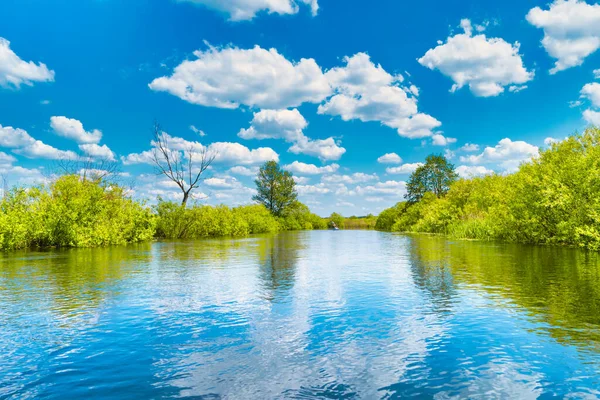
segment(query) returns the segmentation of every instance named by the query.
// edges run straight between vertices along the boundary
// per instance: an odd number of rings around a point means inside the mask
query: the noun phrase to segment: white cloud
[[[0,37],[0,87],[9,87],[20,88],[21,84],[32,86],[34,82],[53,82],[55,74],[54,71],[48,69],[46,65],[42,63],[37,64],[31,61],[29,62],[24,61],[11,50],[9,41]]]
[[[470,143],[467,143],[459,149],[462,151],[467,152],[474,152],[479,151],[479,145]]]
[[[51,119],[51,126],[56,133],[60,136],[74,140],[78,143],[89,144],[95,144],[99,143],[102,137],[102,132],[96,129],[88,132],[84,129],[83,125],[79,120],[67,118],[63,116],[53,116]]]
[[[600,83],[595,82],[591,83],[585,84],[580,93],[582,97],[587,98],[591,102],[594,107],[600,108]]]
[[[390,180],[385,182],[379,182],[373,185],[363,187],[359,186],[356,187],[353,194],[364,196],[382,196],[380,195],[389,196],[403,196],[406,191],[406,182],[402,181],[394,181]]]
[[[517,93],[528,88],[528,86],[526,85],[522,85],[518,86],[514,85],[510,85],[512,86],[509,86],[509,92],[513,93]]]
[[[217,163],[234,163],[238,165],[247,165],[260,164],[270,160],[279,161],[279,156],[273,149],[266,147],[251,149],[239,143],[231,142],[216,142],[209,145],[207,149],[208,154],[216,156],[214,160]],[[171,136],[164,132],[162,134],[166,139],[170,148],[175,151],[185,151],[192,150],[192,159],[207,148],[197,141],[189,141],[182,138]],[[127,165],[143,163],[148,164],[153,164],[152,158],[153,150],[148,150],[143,152],[130,154],[121,158],[122,162]],[[155,142],[152,142],[153,147]]]
[[[260,12],[265,12],[269,14],[278,14],[282,15],[298,13],[300,4],[305,4],[310,7],[313,17],[317,14],[319,8],[317,0],[225,0],[178,0],[181,2],[186,2],[206,6],[206,7],[229,15],[230,21],[236,21],[251,20]]]
[[[316,185],[297,185],[296,188],[299,194],[302,195],[329,194],[332,191],[322,183],[320,183]]]
[[[438,146],[446,146],[449,144],[455,143],[457,140],[456,138],[452,138],[446,137],[440,134],[436,134],[432,136],[432,144]]]
[[[458,167],[457,166],[456,171],[460,177],[465,178],[469,178],[473,177],[486,175],[495,173],[494,171],[483,166],[470,166],[462,165]]]
[[[341,175],[337,174],[331,175],[326,175],[321,178],[323,183],[335,183],[354,184],[380,180],[376,173],[371,174],[361,173],[354,173],[350,175]]]
[[[595,69],[594,71],[593,69],[594,78],[596,79],[600,79],[600,69]]]
[[[0,147],[12,148],[14,153],[30,158],[59,159],[72,159],[76,158],[76,154],[71,151],[65,151],[57,149],[31,137],[25,130],[11,127],[4,127],[0,124]]]
[[[279,161],[279,155],[272,149],[267,147],[263,147],[255,149],[251,149],[241,144],[233,142],[216,142],[209,145],[208,149],[209,153],[216,155],[215,162],[230,163],[234,163],[240,165],[244,165],[261,164],[268,161]]]
[[[255,45],[253,49],[241,49],[234,47],[219,48],[211,47],[207,50],[194,52],[196,60],[186,60],[176,67],[172,75],[155,79],[149,86],[153,90],[167,92],[193,104],[232,109],[238,108],[240,104],[252,107],[275,109],[294,107],[306,102],[319,103],[331,93],[331,88],[321,69],[313,59],[303,59],[295,63],[288,60],[275,49],[267,50]]]
[[[197,128],[193,125],[190,125],[190,130],[197,134],[201,137],[207,136],[206,135],[206,133],[202,130]]]
[[[339,160],[346,150],[340,146],[341,143],[332,138],[313,140],[304,135],[303,130],[308,126],[307,122],[297,109],[284,109],[280,110],[262,110],[254,114],[250,128],[240,130],[238,136],[244,139],[255,139],[259,140],[270,139],[281,139],[294,144],[290,147],[289,151],[295,154],[304,154],[317,157],[323,161],[335,160]]]
[[[309,124],[297,109],[288,110],[287,108],[281,110],[264,110],[254,113],[250,128],[240,130],[238,137],[245,139],[255,139],[259,140],[268,139],[282,139],[288,142],[292,143],[297,141],[304,137],[303,131]]]
[[[0,152],[0,166],[6,166],[16,162],[16,158],[14,156],[7,154],[3,152]]]
[[[257,167],[250,167],[250,168],[243,166],[234,166],[228,170],[229,173],[244,176],[255,176],[259,173],[259,168]]]
[[[332,173],[336,172],[339,168],[339,164],[331,164],[323,167],[319,167],[313,164],[307,164],[299,161],[295,161],[290,164],[284,166],[283,168],[293,173],[305,175],[314,175]]]
[[[593,107],[588,109],[583,112],[583,116],[584,120],[590,124],[597,126],[600,126],[600,113],[592,108],[600,108],[600,83],[592,82],[594,83],[585,84],[580,93],[582,98],[585,98],[589,100],[592,106]]]
[[[386,172],[389,174],[412,174],[419,167],[423,165],[423,163],[407,163],[396,167],[390,167],[386,168]]]
[[[66,151],[57,149],[51,146],[46,144],[39,140],[35,140],[33,143],[25,147],[14,149],[13,151],[17,154],[24,156],[28,158],[38,158],[58,160],[59,159],[74,159],[78,157],[74,152],[70,151]]]
[[[145,164],[153,164],[153,150],[148,150],[140,153],[132,153],[126,156],[121,156],[121,160],[124,165]]]
[[[115,155],[110,148],[106,145],[101,146],[97,144],[83,144],[78,146],[84,153],[91,157],[98,158],[111,161],[115,161]]]
[[[402,159],[398,154],[394,153],[387,153],[377,159],[378,163],[387,164],[398,164],[402,163]]]
[[[591,110],[592,109],[588,109],[583,112],[583,117],[588,123],[596,126],[600,126],[600,112]]]
[[[236,178],[232,177],[212,177],[204,180],[204,184],[210,187],[218,188],[223,189],[229,189],[238,188],[242,186],[241,182],[239,182]]]
[[[293,178],[296,184],[304,185],[310,182],[310,178],[309,177],[305,177],[294,175]]]
[[[442,124],[434,118],[418,112],[417,98],[413,90],[401,85],[404,79],[401,75],[392,75],[383,69],[381,65],[375,65],[366,53],[358,53],[353,56],[343,58],[347,66],[334,68],[326,73],[327,79],[335,90],[335,95],[317,108],[320,114],[339,116],[345,121],[356,119],[366,122],[375,121],[397,130],[398,134],[405,137],[414,138],[431,136],[431,131]]]
[[[513,85],[513,91],[517,90],[519,86],[533,79],[534,72],[529,72],[524,66],[519,50],[519,42],[512,45],[500,38],[487,38],[484,34],[472,35],[472,28],[469,20],[462,20],[460,25],[464,28],[464,33],[449,37],[445,43],[441,43],[436,47],[427,51],[425,55],[417,60],[420,64],[432,70],[437,69],[443,74],[451,78],[454,82],[450,92],[457,91],[467,84],[474,95],[482,97],[496,96],[504,92],[506,86]]]
[[[529,160],[534,157],[537,157],[539,153],[538,147],[522,141],[513,141],[509,138],[501,139],[495,147],[486,147],[482,153],[478,155],[473,155],[465,157],[460,157],[460,161],[472,164],[483,164],[496,163],[509,172],[516,170],[521,163]]]
[[[600,5],[596,4],[592,5],[588,4],[584,1],[574,0],[555,0],[546,11],[537,6],[530,10],[526,17],[527,21],[535,27],[543,29],[544,37],[541,43],[549,55],[556,60],[555,66],[550,70],[551,74],[573,67],[581,65],[587,57],[600,48]]]
[[[290,147],[289,151],[295,154],[303,154],[317,157],[322,161],[332,161],[339,160],[346,150],[345,148],[341,147],[341,142],[332,138],[314,140],[304,137],[303,139],[297,142],[292,146]]]

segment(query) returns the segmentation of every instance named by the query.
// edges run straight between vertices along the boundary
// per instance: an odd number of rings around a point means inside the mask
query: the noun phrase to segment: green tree
[[[418,167],[416,171],[411,174],[407,187],[407,193],[405,196],[409,203],[415,203],[422,199],[426,192],[431,192],[438,198],[443,197],[449,190],[451,184],[459,178],[453,166],[443,155],[429,155],[426,159],[425,164]]]
[[[260,169],[255,183],[257,187],[257,195],[253,196],[253,200],[264,205],[274,216],[282,216],[288,207],[294,203],[297,199],[297,193],[295,187],[295,182],[290,172],[282,170],[277,162],[273,161],[268,161]]]
[[[329,220],[329,227],[334,228],[332,227],[337,227],[342,230],[345,226],[345,218],[341,215],[335,212],[330,215]]]

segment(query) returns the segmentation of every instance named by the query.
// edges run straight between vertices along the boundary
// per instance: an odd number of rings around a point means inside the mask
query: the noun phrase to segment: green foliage
[[[376,222],[375,229],[385,231],[391,231],[392,227],[396,221],[400,216],[406,210],[407,204],[406,202],[401,202],[396,204],[396,205],[381,212],[378,217]]]
[[[280,228],[279,223],[263,205],[254,205],[231,208],[223,205],[217,206],[195,206],[186,208],[173,202],[166,202],[159,199],[159,203],[155,208],[158,219],[156,234],[158,238],[179,239],[193,239],[223,236],[245,236],[251,234],[277,232]]]
[[[327,229],[327,222],[322,218],[315,214],[311,213],[309,208],[305,205],[295,200],[287,209],[282,217],[278,218],[283,230],[310,230]]]
[[[328,228],[332,228],[336,227],[340,229],[344,229],[345,227],[345,218],[341,215],[337,213],[333,212],[330,216],[328,220]]]
[[[458,180],[452,184],[444,197],[439,198],[430,191],[423,193],[419,200],[412,204],[402,203],[382,212],[378,219],[376,227],[383,230],[440,233],[459,238],[490,239],[539,244],[557,244],[574,245],[594,250],[600,250],[600,129],[590,128],[583,133],[574,135],[542,152],[538,158],[522,165],[516,173],[504,176],[492,175],[478,178]]]
[[[0,250],[10,250],[31,247],[93,247],[123,244],[143,241],[152,239],[155,227],[155,219],[150,210],[144,204],[136,202],[127,197],[123,189],[113,185],[109,186],[96,181],[82,180],[79,176],[69,175],[58,179],[48,186],[42,186],[28,189],[16,188],[9,192],[0,203]]]
[[[364,230],[374,229],[378,218],[370,214],[363,217],[352,216],[344,219],[344,229],[357,229],[355,230],[366,229]]]
[[[253,200],[265,206],[273,215],[278,216],[284,215],[288,207],[297,201],[297,193],[295,187],[295,182],[290,172],[282,170],[277,162],[273,161],[268,161],[260,169],[255,183],[257,187],[257,195],[253,196]]]
[[[456,181],[458,177],[453,165],[442,155],[429,155],[426,159],[425,164],[421,165],[411,175],[407,185],[407,193],[405,197],[409,203],[414,203],[420,201],[427,192],[433,192],[439,199],[447,193],[452,183]]]

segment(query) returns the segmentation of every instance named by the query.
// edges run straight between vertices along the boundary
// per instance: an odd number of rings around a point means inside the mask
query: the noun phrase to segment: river
[[[314,231],[235,239],[152,243],[125,247],[8,253],[0,256],[0,399],[128,399],[191,398],[195,399],[374,398],[583,398],[600,398],[600,256],[574,249],[449,240],[441,237],[399,235],[372,231]]]

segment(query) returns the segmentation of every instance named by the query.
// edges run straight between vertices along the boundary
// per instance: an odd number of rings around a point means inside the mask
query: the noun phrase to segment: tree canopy
[[[409,203],[414,203],[420,201],[427,192],[431,192],[438,198],[443,197],[448,191],[452,183],[458,179],[458,175],[455,171],[454,166],[442,155],[438,155],[432,154],[427,157],[425,164],[421,165],[411,175],[407,185],[407,193],[405,197]]]
[[[270,161],[261,166],[255,183],[257,188],[257,195],[253,196],[253,200],[264,205],[274,216],[282,216],[285,212],[297,199],[297,192],[295,186],[295,182],[291,173],[287,171],[282,170],[277,162]]]

